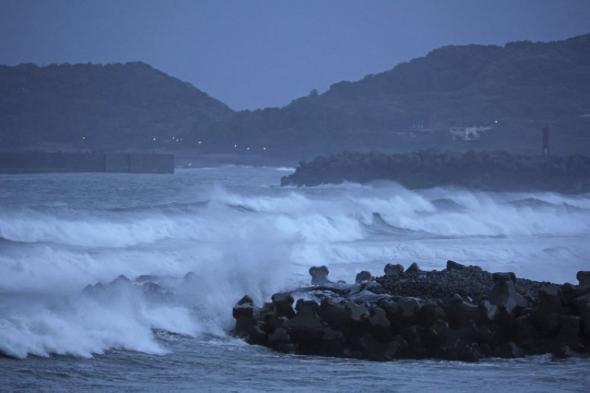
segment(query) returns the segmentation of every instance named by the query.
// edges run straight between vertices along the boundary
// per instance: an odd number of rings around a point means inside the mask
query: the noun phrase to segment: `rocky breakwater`
[[[421,271],[416,263],[405,269],[400,265],[387,264],[383,276],[376,278],[364,271],[357,275],[355,284],[329,281],[329,270],[324,266],[311,268],[312,286],[274,294],[270,301],[258,307],[249,296],[245,296],[232,308],[236,323],[233,333],[250,343],[265,346],[281,352],[315,355],[360,358],[383,361],[400,358],[433,358],[468,361],[475,361],[487,357],[509,358],[548,353],[561,357],[590,353],[590,272],[578,272],[578,285],[568,284],[560,285],[517,278],[514,273],[489,273],[476,266],[466,266],[449,260],[443,271]]]

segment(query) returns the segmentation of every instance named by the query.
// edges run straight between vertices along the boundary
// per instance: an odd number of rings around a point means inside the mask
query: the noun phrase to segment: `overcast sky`
[[[0,64],[16,64],[24,62],[43,64],[55,63],[144,61],[165,72],[190,82],[235,109],[249,109],[283,105],[315,88],[322,91],[337,81],[361,79],[364,75],[390,69],[396,64],[424,54],[441,45],[473,43],[500,44],[515,40],[545,41],[562,39],[590,32],[590,0],[358,0],[261,1],[257,0],[93,0],[0,0]]]

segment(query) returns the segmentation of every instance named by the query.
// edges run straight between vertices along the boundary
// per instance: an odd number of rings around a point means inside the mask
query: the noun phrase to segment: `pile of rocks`
[[[271,301],[257,308],[250,297],[244,296],[232,310],[236,322],[234,333],[251,343],[266,346],[281,352],[385,360],[400,358],[435,358],[472,361],[485,357],[518,357],[526,355],[549,353],[561,357],[590,352],[590,272],[578,272],[579,285],[566,284],[562,285],[519,279],[512,273],[489,273],[476,266],[465,266],[449,260],[446,269],[441,271],[422,272],[415,263],[405,270],[399,265],[386,265],[384,277],[374,278],[366,271],[357,275],[355,284],[335,283],[328,280],[329,270],[324,266],[311,268],[312,286],[273,295]]]

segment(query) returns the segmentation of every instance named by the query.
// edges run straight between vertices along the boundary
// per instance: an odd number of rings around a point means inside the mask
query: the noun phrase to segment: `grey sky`
[[[288,1],[232,0],[201,1],[193,0],[0,0],[0,64],[31,62],[42,64],[70,62],[120,62],[142,60],[172,75],[188,81],[236,109],[283,105],[315,88],[323,91],[336,81],[361,79],[364,75],[390,69],[396,64],[424,54],[434,48],[448,44],[480,43],[485,44],[527,39],[535,41],[556,40],[590,32],[590,0],[392,0],[388,1],[370,0],[349,1],[341,0]]]

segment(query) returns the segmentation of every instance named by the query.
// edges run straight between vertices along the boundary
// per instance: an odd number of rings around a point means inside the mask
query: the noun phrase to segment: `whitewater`
[[[274,292],[307,284],[309,266],[328,265],[331,278],[352,281],[356,273],[364,269],[380,276],[385,263],[417,264],[426,269],[443,269],[448,259],[494,271],[514,271],[518,276],[561,283],[574,281],[577,270],[590,270],[590,195],[566,195],[554,193],[495,193],[449,188],[409,190],[390,182],[302,187],[279,187],[280,177],[290,173],[292,168],[230,166],[178,169],[175,175],[73,174],[0,175],[0,354],[0,391],[369,391],[466,390],[494,391],[503,387],[529,391],[588,391],[590,360],[575,358],[556,362],[546,356],[512,360],[487,359],[477,364],[436,361],[397,361],[384,363],[279,354],[244,343],[228,335],[233,323],[230,309],[245,293],[262,303]],[[160,290],[153,293],[144,285],[147,280],[157,283]],[[89,290],[101,282],[101,290]]]

